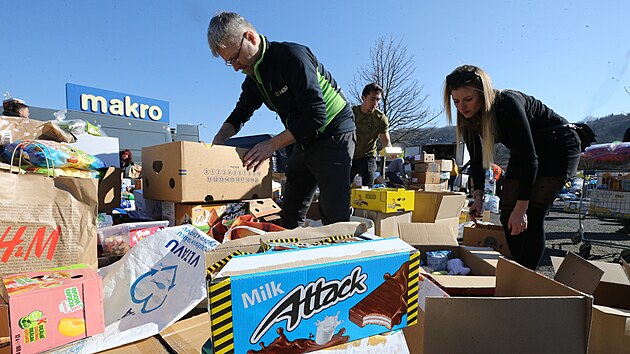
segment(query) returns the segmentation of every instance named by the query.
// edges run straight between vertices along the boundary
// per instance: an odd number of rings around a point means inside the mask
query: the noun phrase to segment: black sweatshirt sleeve
[[[483,167],[482,143],[480,133],[472,132],[464,132],[464,138],[470,157],[470,175],[472,178],[474,185],[474,190],[484,190],[485,180],[485,175]]]
[[[536,177],[538,166],[538,160],[529,122],[525,108],[525,100],[518,100],[514,95],[505,95],[497,107],[497,119],[498,129],[500,129],[505,140],[510,142],[511,147],[510,152],[511,156],[519,162],[519,174],[518,179],[520,183],[518,200],[528,200],[531,194],[531,189]]]
[[[234,109],[228,117],[225,122],[232,125],[237,133],[238,133],[245,123],[250,119],[254,112],[261,107],[262,101],[255,92],[257,88],[251,78],[247,77],[241,85],[242,91]]]

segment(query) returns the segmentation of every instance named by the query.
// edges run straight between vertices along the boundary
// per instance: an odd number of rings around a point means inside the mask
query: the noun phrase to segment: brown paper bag
[[[83,262],[96,270],[97,264],[96,244],[97,240],[96,216],[97,212],[97,179],[92,179],[69,177],[49,177],[36,174],[17,174],[0,171],[0,276],[17,273],[64,266]]]

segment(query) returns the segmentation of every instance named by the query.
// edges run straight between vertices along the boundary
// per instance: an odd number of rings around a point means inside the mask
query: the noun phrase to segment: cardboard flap
[[[211,336],[211,330],[209,313],[205,312],[187,319],[181,320],[174,323],[160,332],[159,334],[166,343],[177,353],[190,353],[200,351],[204,344]]]
[[[609,307],[607,306],[593,305],[593,309],[594,308],[604,313],[616,316],[629,317],[630,317],[630,309],[625,309]]]
[[[453,230],[450,226],[445,224],[423,223],[398,223],[400,238],[412,245],[425,245],[456,246],[458,245],[457,236],[453,234]]]
[[[497,278],[495,296],[499,297],[504,296],[582,296],[586,295],[582,293],[543,275],[530,270],[514,262],[501,257],[498,262],[496,274]]]
[[[270,215],[279,213],[281,210],[279,206],[270,198],[264,199],[249,200],[249,211],[255,218],[259,218]]]
[[[490,288],[495,288],[496,277],[492,276],[479,276],[469,275],[465,276],[459,275],[430,275],[434,280],[442,286],[447,289],[454,289],[461,288],[465,289]]]
[[[591,314],[587,311],[588,299],[583,297],[519,298],[467,297],[436,298],[430,297],[426,299],[424,343],[424,353],[586,353],[588,344],[589,330],[584,324],[591,321]],[[553,335],[549,335],[552,328]]]
[[[604,273],[605,272],[574,253],[569,252],[556,270],[555,263],[554,264],[555,275],[554,279],[559,282],[575,289],[591,295],[594,293]],[[551,257],[555,259],[560,257]]]
[[[598,261],[587,261],[605,272],[601,278],[601,282],[617,284],[621,285],[630,286],[630,280],[627,275],[626,272],[622,266],[618,264]],[[558,257],[551,257],[552,264],[556,273],[565,259],[564,258]]]
[[[461,206],[466,197],[463,193],[455,192],[443,192],[441,197],[441,201],[437,210],[436,216],[435,218],[436,220],[455,217],[459,217]]]
[[[622,257],[621,262],[622,260],[622,266],[629,281],[630,283],[630,266]]]

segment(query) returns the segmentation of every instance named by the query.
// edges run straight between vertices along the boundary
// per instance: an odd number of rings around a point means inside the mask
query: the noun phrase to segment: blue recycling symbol
[[[135,303],[142,304],[141,313],[145,314],[156,310],[163,305],[171,289],[175,287],[175,282],[177,270],[177,265],[165,266],[159,269],[153,268],[136,279],[130,289],[131,300]]]

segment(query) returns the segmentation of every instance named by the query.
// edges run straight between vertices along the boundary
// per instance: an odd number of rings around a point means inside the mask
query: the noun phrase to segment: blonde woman
[[[566,180],[576,174],[580,151],[580,141],[574,126],[536,98],[514,90],[495,90],[487,73],[480,68],[472,65],[464,65],[457,68],[446,77],[444,93],[444,103],[448,121],[452,125],[451,99],[456,108],[456,122],[459,142],[462,138],[467,145],[471,160],[470,169],[475,188],[473,192],[474,202],[469,211],[472,218],[479,217],[482,207],[484,171],[493,165],[494,143],[499,141],[511,151],[500,204],[501,217],[511,254],[518,263],[535,270],[543,254],[545,244],[544,217]]]

